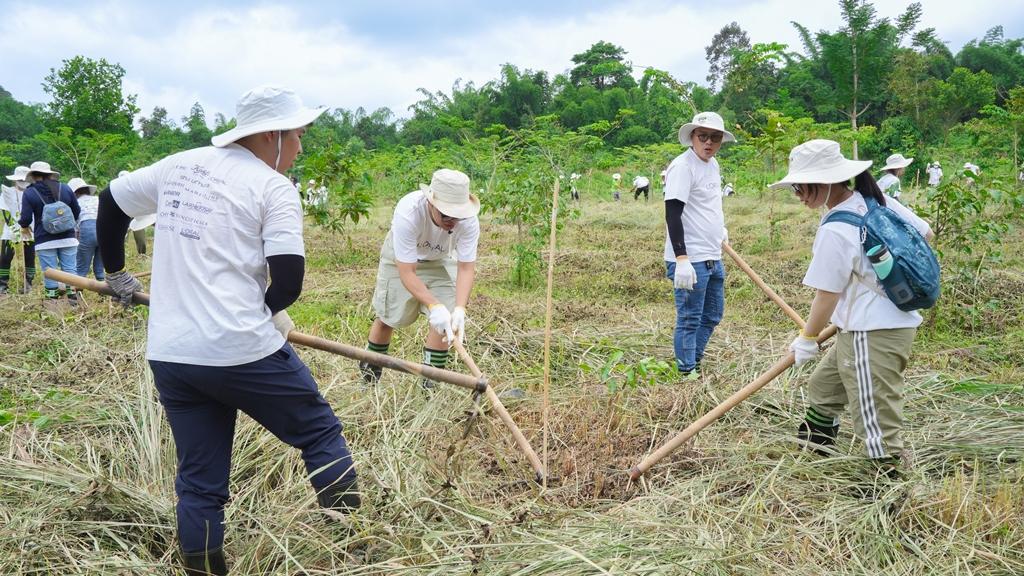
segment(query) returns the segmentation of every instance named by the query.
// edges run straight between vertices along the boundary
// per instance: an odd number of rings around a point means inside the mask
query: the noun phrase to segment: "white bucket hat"
[[[97,186],[93,185],[87,184],[85,180],[77,177],[73,178],[67,183],[69,188],[74,192],[84,187],[89,188],[90,194],[95,193]]]
[[[478,198],[470,192],[470,180],[468,176],[460,171],[448,169],[440,169],[434,172],[429,186],[421,184],[420,188],[427,200],[444,215],[454,218],[468,218],[478,215],[480,208],[480,204]]]
[[[47,162],[37,161],[31,164],[26,175],[33,173],[37,173],[48,174],[54,176],[59,176],[60,173],[51,169],[50,165]]]
[[[913,162],[914,158],[906,158],[901,154],[897,153],[889,156],[886,160],[886,165],[882,169],[883,171],[888,170],[893,170],[907,167]]]
[[[714,112],[700,112],[694,116],[691,122],[681,126],[678,133],[680,143],[684,146],[691,146],[691,136],[694,129],[701,127],[714,130],[719,131],[724,133],[723,142],[736,142],[735,136],[724,128],[724,120],[720,115]]]
[[[327,109],[325,107],[307,108],[295,92],[287,88],[267,85],[255,88],[244,94],[236,105],[236,127],[224,133],[211,138],[212,146],[223,147],[248,135],[280,130],[290,130],[302,127],[311,123]]]
[[[26,180],[27,175],[29,171],[29,168],[25,166],[17,166],[15,169],[13,174],[5,177],[12,182],[22,182]]]
[[[820,139],[814,139],[799,145],[792,150],[789,156],[789,173],[780,181],[769,185],[769,188],[780,188],[796,184],[832,184],[846,181],[863,172],[871,166],[872,160],[856,161],[845,158],[842,154],[838,142]]]

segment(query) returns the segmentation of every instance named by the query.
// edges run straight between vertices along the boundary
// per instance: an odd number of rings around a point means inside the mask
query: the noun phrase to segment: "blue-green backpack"
[[[828,215],[823,223],[840,222],[857,227],[860,231],[860,238],[865,253],[873,254],[883,246],[887,249],[892,259],[892,270],[883,278],[879,276],[879,281],[886,295],[900,310],[907,311],[929,308],[935,304],[940,294],[940,268],[935,254],[926,240],[914,227],[889,208],[879,205],[874,198],[864,197],[868,210],[863,217],[851,211],[838,211]]]

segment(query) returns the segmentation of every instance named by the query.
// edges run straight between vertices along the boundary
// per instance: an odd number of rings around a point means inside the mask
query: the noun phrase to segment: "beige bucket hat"
[[[470,178],[462,172],[450,169],[439,169],[433,173],[430,186],[420,184],[420,189],[424,194],[427,200],[443,214],[453,218],[469,218],[477,215],[480,210],[480,203],[477,197],[470,192]]]
[[[77,177],[73,178],[67,183],[70,189],[74,192],[82,188],[89,188],[90,194],[94,194],[98,186],[87,184],[85,180],[81,178]]]
[[[847,181],[871,167],[872,161],[856,161],[847,159],[842,155],[839,143],[831,140],[815,139],[799,145],[792,150],[789,156],[789,172],[783,179],[770,185],[769,188],[780,188],[797,184],[831,184]]]
[[[25,181],[29,171],[29,168],[25,166],[17,166],[15,169],[13,174],[6,176],[6,180],[7,179],[13,182],[21,182]]]
[[[296,129],[310,124],[325,111],[326,107],[306,108],[297,94],[290,89],[279,86],[266,85],[255,88],[244,94],[236,105],[236,128],[210,138],[214,147],[223,147],[249,135],[272,131]]]
[[[723,142],[736,142],[735,136],[724,128],[724,119],[718,114],[714,112],[700,112],[693,117],[692,121],[681,126],[678,134],[680,143],[684,146],[691,146],[691,137],[693,130],[699,127],[716,130],[724,133]]]
[[[881,167],[883,171],[888,170],[893,170],[909,166],[914,160],[914,158],[905,158],[902,154],[896,153],[887,157],[885,166]]]
[[[54,176],[59,176],[60,173],[51,169],[50,163],[40,161],[36,161],[31,164],[26,175],[34,173],[47,174]]]

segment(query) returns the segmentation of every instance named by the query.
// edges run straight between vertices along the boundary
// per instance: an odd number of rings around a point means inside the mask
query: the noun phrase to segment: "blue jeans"
[[[77,246],[71,246],[73,247],[36,249],[36,251],[40,266],[40,272],[44,274],[47,269],[59,267],[63,272],[71,274],[77,274],[76,261],[77,263]],[[58,288],[58,282],[44,277],[44,286],[47,291],[47,296],[56,296],[56,291]]]
[[[696,272],[696,280],[693,290],[674,289],[674,297],[677,313],[673,344],[677,368],[682,372],[688,372],[696,368],[700,363],[711,335],[723,316],[725,301],[724,289],[725,269],[721,260],[692,263]],[[676,262],[666,262],[667,276],[671,281],[674,277]]]
[[[96,235],[96,219],[89,219],[81,222],[79,228],[79,244],[77,252],[77,273],[79,276],[86,277],[91,266],[93,269],[95,279],[100,281],[104,280],[105,275]]]
[[[300,450],[312,485],[318,492],[334,484],[350,484],[356,476],[351,455],[342,432],[342,426],[331,407],[319,392],[315,380],[306,366],[287,343],[277,351],[257,361],[236,366],[212,367],[149,360],[155,383],[170,426],[177,453],[178,469],[175,484],[179,541],[185,554],[216,550],[222,546],[224,535],[224,507],[229,497],[229,475],[237,411],[241,410],[285,443]]]

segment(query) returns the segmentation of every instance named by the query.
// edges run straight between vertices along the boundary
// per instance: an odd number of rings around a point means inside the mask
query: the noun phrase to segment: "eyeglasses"
[[[700,142],[705,143],[709,141],[709,140],[714,143],[721,143],[723,139],[724,134],[720,132],[716,132],[712,133],[696,133],[694,134]]]
[[[441,220],[445,222],[453,222],[457,223],[463,220],[463,218],[459,218],[447,216],[442,213],[440,213]]]
[[[792,191],[796,194],[801,196],[805,194],[807,191],[806,189],[801,189],[799,185],[795,184],[791,184]]]

